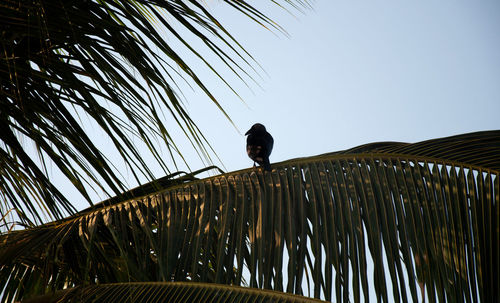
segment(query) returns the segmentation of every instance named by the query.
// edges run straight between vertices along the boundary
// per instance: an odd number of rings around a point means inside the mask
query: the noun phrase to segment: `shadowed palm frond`
[[[500,184],[498,165],[500,152],[500,130],[463,135],[411,144],[380,143],[314,157],[296,159],[274,164],[272,173],[252,168],[174,186],[143,197],[80,213],[73,217],[27,230],[11,232],[0,237],[0,280],[5,298],[10,300],[75,286],[99,283],[146,281],[188,281],[240,285],[244,276],[250,287],[271,289],[343,302],[369,300],[372,289],[378,300],[419,301],[419,283],[431,302],[498,299],[499,288]],[[448,154],[438,153],[442,146],[448,146]]]
[[[134,302],[138,303],[143,302],[153,303],[160,302],[190,303],[205,302],[211,302],[215,303],[220,302],[249,302],[262,303],[269,302],[292,303],[316,303],[325,302],[319,300],[280,292],[227,285],[187,282],[149,282],[147,283],[129,283],[96,285],[65,290],[56,293],[33,298],[25,301],[27,303],[76,302],[82,303],[87,302]]]
[[[38,0],[24,1],[4,0],[0,5],[0,152],[0,193],[5,203],[0,204],[0,217],[12,208],[16,208],[24,224],[38,224],[74,213],[75,209],[48,177],[52,166],[61,172],[90,203],[88,188],[94,188],[111,196],[124,192],[126,188],[121,177],[111,162],[96,145],[85,124],[105,138],[139,183],[143,177],[150,180],[154,178],[136,144],[138,137],[167,174],[175,164],[176,155],[182,156],[171,136],[172,132],[183,132],[202,158],[210,159],[211,148],[179,99],[178,82],[186,81],[199,88],[225,113],[222,108],[181,54],[188,53],[201,61],[232,89],[208,60],[204,59],[205,54],[215,54],[222,64],[242,79],[252,77],[246,70],[251,68],[254,61],[221,24],[196,0],[175,1],[159,0],[96,1],[88,0]],[[254,20],[280,30],[274,22],[244,1],[227,0],[226,2]],[[169,166],[160,152],[166,150],[173,161]],[[195,49],[188,43],[194,40],[201,41],[202,49]],[[172,44],[184,49],[174,50]],[[34,147],[31,152],[28,148],[32,142]],[[296,5],[304,5],[303,1],[297,1]]]

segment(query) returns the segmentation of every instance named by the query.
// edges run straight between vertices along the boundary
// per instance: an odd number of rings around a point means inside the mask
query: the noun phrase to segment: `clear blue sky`
[[[227,26],[266,71],[258,81],[262,88],[250,83],[253,93],[236,81],[232,81],[247,105],[240,101],[212,77],[205,80],[221,101],[242,134],[255,122],[262,122],[275,137],[275,146],[271,159],[275,162],[297,157],[309,156],[339,150],[374,141],[398,141],[411,142],[475,131],[500,128],[500,1],[345,1],[318,0],[314,4],[314,10],[302,15],[296,12],[297,20],[277,9],[272,10],[276,20],[288,31],[290,38],[272,34],[253,25],[216,2],[208,2],[209,7]],[[207,136],[228,170],[240,169],[252,164],[246,157],[244,146],[245,139],[199,94],[188,95],[188,108]]]
[[[241,101],[197,61],[191,63],[234,121],[238,131],[199,90],[184,90],[186,107],[222,160],[227,171],[242,169],[253,165],[246,155],[244,134],[253,123],[262,122],[276,139],[270,162],[276,162],[340,150],[375,141],[395,141],[412,142],[470,132],[500,128],[500,1],[429,1],[346,1],[316,0],[312,10],[302,14],[295,11],[295,17],[273,6],[262,8],[288,31],[289,36],[270,32],[252,23],[218,1],[208,1],[206,5],[253,56],[263,68],[258,74],[252,73],[259,85],[249,81],[250,89],[226,72],[222,72],[246,102]],[[184,154],[193,171],[205,165],[179,135]],[[123,170],[132,187],[136,186],[130,174]],[[223,67],[215,61],[214,65],[224,71]],[[163,173],[157,169],[158,178]]]

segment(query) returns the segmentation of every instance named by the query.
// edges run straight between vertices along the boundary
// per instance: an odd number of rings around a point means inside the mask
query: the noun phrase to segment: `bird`
[[[274,140],[270,133],[268,133],[264,125],[256,123],[244,134],[249,137],[247,137],[247,143],[246,147],[247,153],[250,159],[254,160],[254,167],[256,161],[266,171],[271,171],[271,167],[269,157],[271,153],[273,148]]]

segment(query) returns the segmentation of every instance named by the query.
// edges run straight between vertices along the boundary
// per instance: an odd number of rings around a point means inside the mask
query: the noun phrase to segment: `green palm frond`
[[[56,293],[33,298],[25,301],[27,303],[76,302],[121,302],[133,302],[137,303],[144,302],[152,303],[161,302],[190,303],[203,302],[211,302],[215,303],[220,302],[253,302],[258,303],[263,302],[298,303],[316,303],[325,302],[319,300],[280,292],[227,285],[187,282],[144,282],[142,283],[127,283],[96,285],[76,288],[60,291]]]
[[[433,158],[447,161],[450,164],[454,164],[463,163],[485,169],[500,170],[500,162],[498,141],[500,141],[500,136],[498,131],[484,131],[424,141],[417,143],[385,142],[381,142],[364,145],[337,153],[381,153],[400,154],[402,155],[409,154],[416,157],[421,156],[427,158]]]
[[[22,217],[36,224],[47,221],[46,217],[58,219],[75,212],[74,207],[57,189],[48,177],[51,166],[57,168],[90,203],[88,188],[93,187],[112,196],[123,192],[126,188],[109,159],[98,149],[82,125],[89,124],[105,137],[133,174],[138,183],[144,177],[151,180],[155,178],[136,146],[137,138],[145,145],[165,172],[169,173],[175,163],[176,155],[182,155],[171,136],[173,131],[183,132],[203,159],[210,159],[211,149],[201,132],[186,111],[179,96],[178,82],[187,82],[199,88],[225,113],[218,102],[181,54],[189,53],[203,62],[231,89],[229,85],[204,55],[215,54],[226,68],[232,71],[243,80],[252,77],[246,70],[251,69],[254,61],[221,24],[196,0],[129,0],[125,1],[105,0],[28,0],[24,1],[4,0],[0,5],[0,130],[0,193],[5,202],[0,204],[0,217],[9,209],[16,208]],[[258,22],[279,29],[270,19],[244,1],[227,0],[226,2]],[[161,153],[162,149],[168,151],[174,163],[168,165]],[[194,49],[188,41],[201,41],[202,49]],[[28,151],[30,143],[34,145],[33,152]],[[183,49],[174,50],[174,45]]]
[[[74,286],[105,283],[144,281],[188,281],[238,285],[245,279],[250,287],[271,289],[344,302],[370,300],[370,290],[375,290],[376,300],[418,301],[420,284],[431,301],[498,300],[500,264],[500,183],[498,166],[500,154],[500,130],[462,135],[412,144],[400,143],[376,143],[341,152],[275,163],[271,173],[256,169],[238,171],[174,186],[143,197],[80,213],[73,217],[27,230],[11,232],[0,237],[0,279],[5,298],[16,299]]]

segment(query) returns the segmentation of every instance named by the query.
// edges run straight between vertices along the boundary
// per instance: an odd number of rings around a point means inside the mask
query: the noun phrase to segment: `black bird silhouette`
[[[271,154],[274,142],[273,137],[266,130],[265,126],[259,123],[256,123],[244,135],[248,135],[247,140],[247,145],[246,147],[248,156],[254,161],[254,167],[256,162],[261,166],[267,171],[271,171],[271,168],[269,158],[270,154]]]

